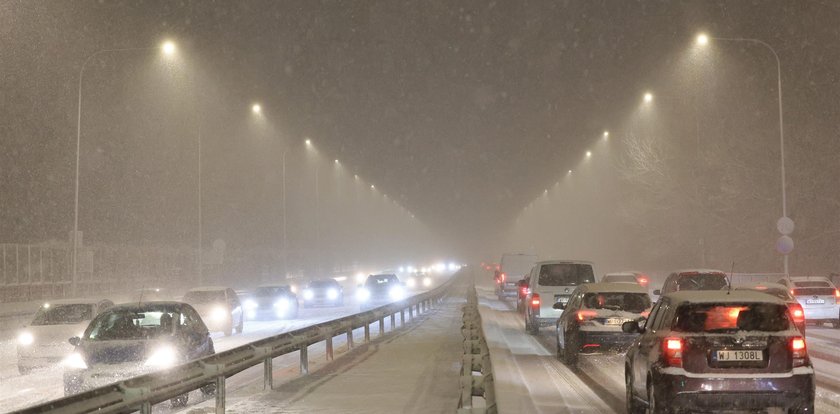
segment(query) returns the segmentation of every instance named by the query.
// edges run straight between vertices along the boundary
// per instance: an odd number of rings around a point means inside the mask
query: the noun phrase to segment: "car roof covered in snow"
[[[74,299],[62,299],[51,301],[45,301],[42,305],[42,307],[47,304],[51,306],[60,305],[70,305],[79,304],[94,305],[108,299],[102,298],[76,298]]]
[[[648,294],[648,289],[640,285],[633,283],[618,283],[603,282],[599,283],[589,283],[583,284],[578,287],[578,290],[584,292],[598,292],[609,293],[613,292],[618,293],[641,293]]]
[[[726,275],[726,272],[716,269],[707,269],[700,268],[696,269],[681,269],[674,272],[673,273],[683,274],[686,273],[696,273],[703,274],[714,273],[718,273]]]
[[[545,260],[536,262],[535,265],[539,265],[560,264],[585,264],[594,265],[594,263],[590,261],[582,260],[570,260],[556,259],[551,260]]]
[[[673,304],[678,305],[686,303],[770,303],[784,305],[787,303],[776,297],[759,291],[749,290],[726,290],[681,291],[669,293],[662,296],[660,299],[669,298]]]

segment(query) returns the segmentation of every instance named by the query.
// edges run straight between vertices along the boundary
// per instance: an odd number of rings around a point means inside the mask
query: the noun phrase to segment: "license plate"
[[[824,304],[826,300],[822,299],[807,299],[806,302],[806,304]]]
[[[555,303],[560,303],[564,304],[564,305],[568,303],[570,296],[555,296]]]
[[[763,361],[763,351],[759,350],[718,350],[716,353],[718,361],[726,362],[733,361]]]
[[[606,325],[619,325],[623,324],[624,320],[625,319],[619,318],[610,318],[606,319]]]

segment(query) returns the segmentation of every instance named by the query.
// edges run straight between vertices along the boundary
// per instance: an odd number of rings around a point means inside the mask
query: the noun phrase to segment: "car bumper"
[[[661,375],[655,381],[658,404],[675,409],[697,409],[705,411],[734,410],[758,410],[771,407],[780,407],[788,410],[813,405],[815,394],[815,386],[813,373],[782,377],[761,377],[759,373],[753,378],[717,378],[709,377],[697,378],[680,375]]]
[[[579,343],[581,346],[581,351],[585,352],[589,351],[594,352],[622,350],[626,350],[638,336],[638,334],[630,334],[622,332],[608,331],[579,331]]]
[[[835,306],[815,308],[808,308],[803,306],[803,309],[806,321],[829,320],[837,320],[840,316],[840,306]]]

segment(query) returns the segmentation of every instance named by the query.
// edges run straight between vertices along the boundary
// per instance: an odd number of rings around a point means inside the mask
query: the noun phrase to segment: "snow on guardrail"
[[[495,392],[489,350],[484,335],[478,305],[477,294],[474,285],[467,292],[467,302],[463,309],[463,318],[462,333],[464,337],[464,355],[462,361],[461,380],[461,395],[458,414],[476,413],[497,414],[497,409],[495,399]],[[484,407],[473,407],[473,397],[482,397],[484,401]]]

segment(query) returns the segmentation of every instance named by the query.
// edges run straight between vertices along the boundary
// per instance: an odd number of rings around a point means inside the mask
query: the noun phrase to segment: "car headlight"
[[[284,310],[288,308],[289,308],[290,304],[289,299],[285,298],[280,298],[279,300],[274,303],[274,307],[280,310]]]
[[[370,297],[370,292],[368,289],[364,288],[360,288],[356,290],[356,296],[358,300],[362,302],[367,301]]]
[[[166,368],[175,365],[178,359],[176,350],[171,346],[161,346],[153,351],[151,355],[146,360],[144,363],[145,366],[160,368]]]
[[[432,282],[432,279],[429,277],[424,277],[422,282],[424,287],[427,287],[431,286]]]
[[[257,302],[251,299],[246,299],[243,304],[245,309],[250,309],[248,310],[255,309],[259,306],[258,305]]]
[[[73,352],[62,360],[61,364],[64,368],[71,369],[87,369],[88,367],[81,354],[77,352]]]
[[[415,288],[416,286],[416,282],[414,278],[411,278],[406,281],[406,285],[410,288]]]
[[[217,321],[221,321],[227,319],[228,317],[228,313],[226,309],[220,306],[218,307],[214,307],[211,312],[210,315],[210,319]]]
[[[305,289],[303,292],[303,298],[306,300],[312,300],[314,297],[314,292],[310,289]]]
[[[389,295],[391,299],[396,301],[399,300],[403,299],[404,295],[404,291],[402,287],[398,286],[394,286],[396,287],[391,288],[389,292]]]
[[[20,333],[17,339],[18,339],[18,343],[23,346],[27,346],[32,344],[34,341],[34,336],[29,332],[23,332],[21,333]]]
[[[330,300],[334,300],[338,299],[339,295],[339,294],[338,290],[331,288],[327,290],[327,298]]]

